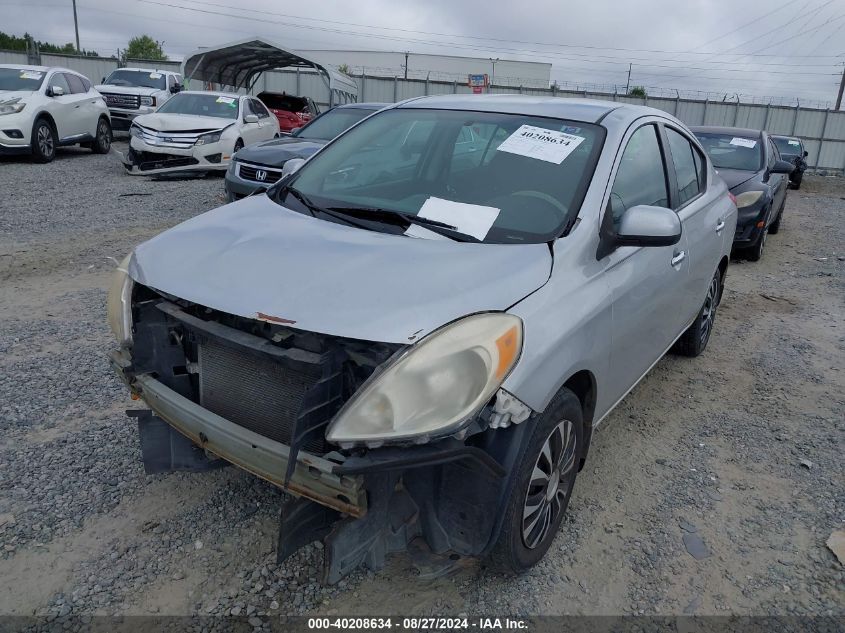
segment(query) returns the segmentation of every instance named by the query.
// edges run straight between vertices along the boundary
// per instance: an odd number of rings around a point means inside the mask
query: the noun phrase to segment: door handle
[[[724,227],[725,223],[723,219],[720,219],[717,224],[715,229],[717,233],[721,231]]]
[[[686,256],[685,251],[675,252],[670,262],[673,267],[677,266],[684,260]]]

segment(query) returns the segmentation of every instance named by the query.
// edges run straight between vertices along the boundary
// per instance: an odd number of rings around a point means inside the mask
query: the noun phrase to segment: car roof
[[[690,130],[694,133],[709,133],[731,135],[745,137],[762,138],[766,132],[757,129],[733,127],[713,126],[690,126]]]
[[[82,76],[82,73],[63,67],[50,67],[37,65],[17,64],[0,64],[0,68],[7,68],[41,72],[48,72],[52,71],[69,72]]]
[[[336,108],[351,109],[362,109],[377,110],[386,107],[391,104],[387,103],[365,102],[363,103],[352,103],[344,104],[336,106]]]
[[[801,140],[800,138],[795,136],[779,135],[769,135],[774,139],[795,140],[800,142]]]

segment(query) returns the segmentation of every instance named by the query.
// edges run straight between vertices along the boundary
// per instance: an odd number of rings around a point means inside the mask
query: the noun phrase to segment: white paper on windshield
[[[754,148],[758,142],[756,140],[737,137],[734,137],[730,142],[731,146],[732,145],[749,148]]]
[[[427,239],[451,241],[451,238],[426,228],[426,227],[415,224],[411,224],[404,234],[405,235],[410,237]]]
[[[232,104],[236,101],[235,100],[234,98],[221,96],[216,99],[217,104],[218,103]]]
[[[43,77],[43,73],[39,72],[29,71],[22,71],[20,77],[22,79],[26,79],[39,80]]]
[[[162,77],[162,76],[160,73],[156,73],[154,72],[149,74],[149,77],[153,79],[158,79]]]
[[[790,140],[788,142],[789,145],[796,146],[800,146],[800,141]]]
[[[555,131],[528,125],[523,125],[498,146],[497,150],[559,164],[583,142],[586,138],[563,132]]]
[[[474,237],[480,240],[484,239],[501,211],[497,208],[456,202],[434,197],[429,197],[418,212],[418,216],[441,222],[456,227],[457,231]]]

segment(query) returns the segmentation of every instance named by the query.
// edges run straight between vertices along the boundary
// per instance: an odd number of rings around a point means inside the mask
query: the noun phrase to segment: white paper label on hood
[[[216,99],[217,104],[218,103],[232,104],[236,101],[235,100],[234,98],[221,96]]]
[[[29,71],[22,71],[20,77],[22,79],[40,80],[43,76],[43,72]]]
[[[491,227],[500,213],[500,209],[492,207],[455,202],[430,196],[418,211],[419,216],[454,226],[457,231],[474,237],[480,240],[484,240]]]
[[[754,148],[758,142],[756,140],[737,137],[734,137],[730,142],[731,146],[732,145],[749,148]]]
[[[555,131],[528,125],[523,125],[497,147],[497,151],[501,151],[533,158],[557,164],[562,163],[586,138],[563,132]]]
[[[162,76],[162,74],[153,72],[149,74],[149,78],[154,79],[160,79]]]

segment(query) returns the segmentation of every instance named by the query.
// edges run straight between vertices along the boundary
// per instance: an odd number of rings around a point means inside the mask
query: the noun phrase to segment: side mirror
[[[803,153],[803,157],[805,158],[808,157],[809,154],[808,151],[805,150]]]
[[[50,92],[49,96],[56,97],[62,96],[64,95],[64,91],[62,87],[58,86],[50,86]]]
[[[176,94],[180,92],[182,89],[182,85],[177,83],[170,87],[170,91],[172,94]]]
[[[626,210],[622,217],[615,241],[617,246],[638,246],[642,247],[665,246],[676,244],[681,238],[682,228],[679,216],[673,210],[662,207],[639,205]]]
[[[295,127],[290,130],[290,135],[292,136],[296,136],[297,134],[301,129],[301,127]]]
[[[787,161],[782,160],[778,160],[775,164],[770,171],[770,173],[775,174],[790,174],[795,169],[795,165]]]
[[[258,116],[254,114],[247,114],[244,118],[244,122],[248,124],[255,123],[259,122],[258,121]]]
[[[104,84],[106,80],[106,78],[107,77],[103,76],[101,82],[101,84]]]

